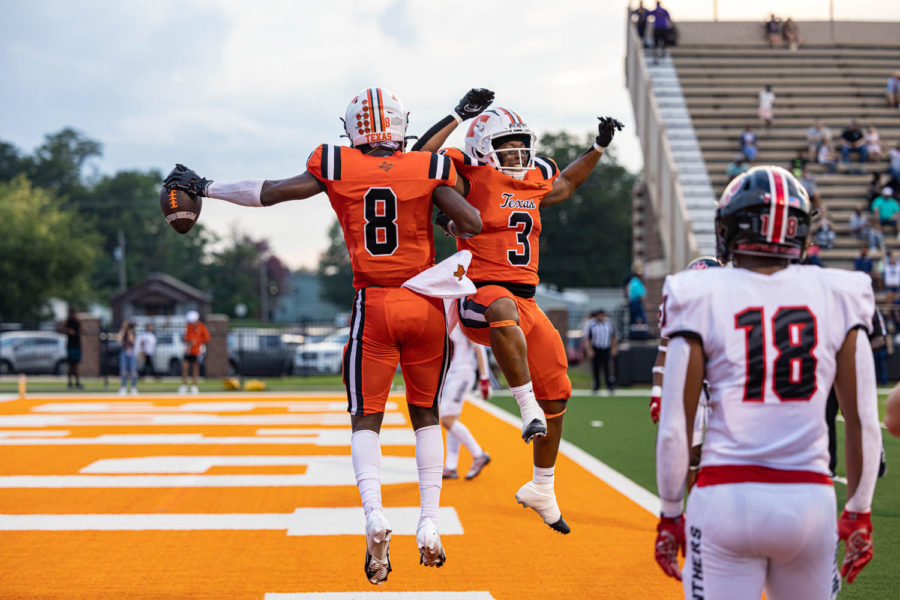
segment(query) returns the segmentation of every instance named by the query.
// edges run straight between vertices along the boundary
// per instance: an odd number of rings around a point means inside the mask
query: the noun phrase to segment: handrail
[[[642,149],[644,166],[642,171],[662,243],[664,258],[668,272],[676,272],[700,253],[692,228],[674,159],[658,104],[653,93],[653,83],[648,72],[642,44],[631,21],[627,18],[626,81],[630,92],[638,136]]]

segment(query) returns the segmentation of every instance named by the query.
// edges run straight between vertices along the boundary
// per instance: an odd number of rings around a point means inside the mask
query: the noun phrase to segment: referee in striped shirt
[[[586,355],[592,359],[592,374],[593,380],[592,393],[598,393],[600,386],[600,371],[602,368],[608,390],[611,396],[615,389],[615,381],[610,360],[616,353],[616,340],[615,329],[612,323],[608,318],[604,310],[601,309],[592,314],[585,326],[583,340]]]

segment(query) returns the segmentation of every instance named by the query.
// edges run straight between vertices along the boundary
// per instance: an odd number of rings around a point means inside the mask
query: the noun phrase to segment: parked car
[[[287,342],[280,331],[267,329],[237,329],[228,334],[229,359],[230,369],[236,374],[258,376],[279,376],[292,373],[293,364],[293,344]]]
[[[66,348],[66,336],[60,333],[45,331],[14,331],[0,334],[0,374],[21,373],[45,373],[62,374],[66,372],[67,353]]]
[[[177,376],[181,374],[181,366],[184,353],[184,344],[181,331],[165,331],[161,332],[156,332],[157,343],[153,359],[153,366],[157,373]],[[143,361],[139,361],[139,367],[143,366]]]
[[[294,355],[294,374],[335,374],[341,372],[343,351],[349,337],[350,328],[343,328],[325,337],[321,342],[307,343],[297,348]]]

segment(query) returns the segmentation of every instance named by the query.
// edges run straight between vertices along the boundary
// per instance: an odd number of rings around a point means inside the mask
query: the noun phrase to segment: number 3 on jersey
[[[392,255],[398,248],[398,231],[396,223],[397,215],[397,196],[391,188],[370,188],[364,196],[365,238],[365,246],[371,256],[383,256]]]
[[[779,307],[771,320],[775,355],[772,383],[772,390],[780,401],[809,401],[817,388],[816,377],[817,360],[813,354],[817,341],[816,319],[807,307]],[[768,370],[767,355],[769,348],[767,344],[764,309],[760,307],[751,307],[735,315],[735,328],[745,330],[746,376],[744,391],[744,402],[763,402]]]
[[[533,218],[528,212],[514,212],[509,215],[508,224],[509,228],[517,230],[516,236],[517,242],[516,248],[507,251],[508,262],[514,266],[525,266],[530,263],[531,253],[529,235],[533,227]]]

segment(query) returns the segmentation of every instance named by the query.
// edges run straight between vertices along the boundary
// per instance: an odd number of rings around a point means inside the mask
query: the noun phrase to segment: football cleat
[[[374,510],[366,517],[366,540],[365,573],[371,584],[381,585],[387,578],[392,569],[389,556],[389,547],[391,536],[390,526],[382,511]]]
[[[538,486],[533,481],[529,481],[521,487],[515,495],[516,500],[526,508],[530,508],[539,514],[547,525],[559,533],[566,534],[570,533],[570,527],[563,519],[556,500],[555,493],[552,486]]]
[[[427,566],[442,567],[446,560],[446,556],[442,546],[439,533],[435,524],[430,518],[422,518],[419,522],[416,535],[416,541],[420,554],[420,564]]]
[[[442,475],[442,479],[458,479],[458,473],[456,469],[451,469],[444,467]]]
[[[482,469],[491,461],[491,457],[486,453],[482,453],[482,455],[474,459],[470,468],[465,477],[466,480],[470,480],[479,475]]]
[[[529,443],[534,437],[542,437],[547,435],[547,425],[546,418],[543,411],[535,400],[532,406],[521,408],[522,424],[522,437],[525,443]]]

